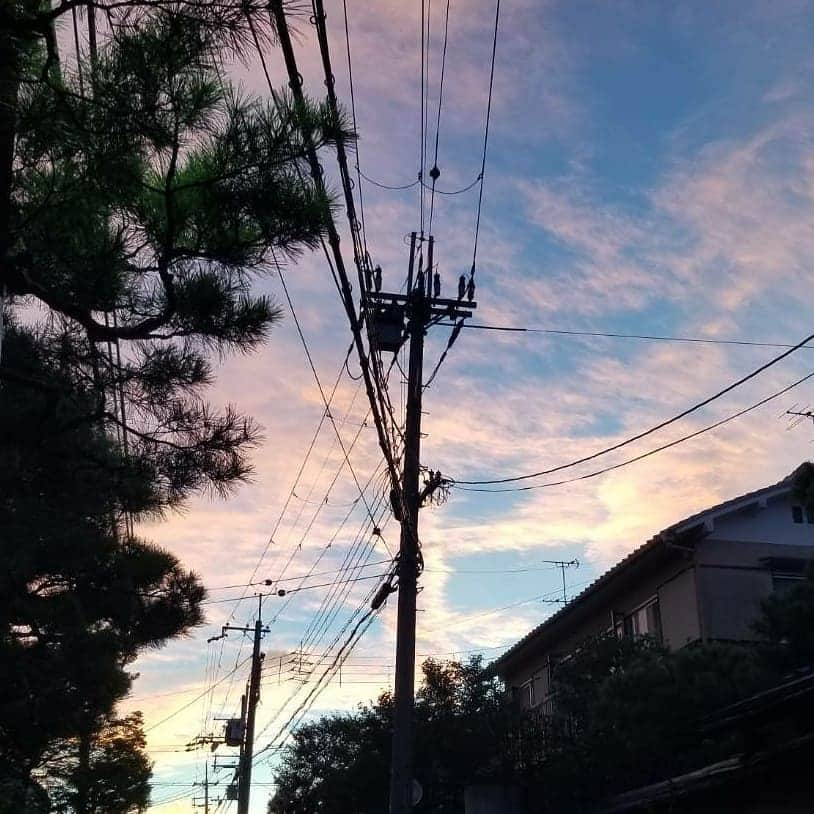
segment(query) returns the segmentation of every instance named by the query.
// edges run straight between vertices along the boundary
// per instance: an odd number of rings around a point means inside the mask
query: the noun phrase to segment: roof
[[[500,668],[517,656],[532,642],[553,629],[600,589],[610,583],[631,566],[668,542],[697,529],[718,516],[740,510],[759,501],[791,490],[797,477],[805,467],[811,465],[805,462],[786,477],[774,484],[743,494],[691,515],[664,529],[636,548],[595,580],[567,604],[532,630],[486,667],[487,674],[497,674]]]

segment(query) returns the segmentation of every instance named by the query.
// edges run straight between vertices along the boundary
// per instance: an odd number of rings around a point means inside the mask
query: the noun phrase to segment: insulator
[[[434,182],[440,177],[440,170],[437,165],[434,165],[430,171],[430,176]]]
[[[380,292],[382,284],[382,271],[381,266],[377,265],[374,271],[374,283],[376,292]]]
[[[373,288],[373,278],[372,271],[369,265],[365,263],[364,272],[365,280],[365,284],[367,291],[371,291]]]
[[[416,289],[423,295],[425,288],[425,283],[424,274],[423,270],[419,270],[417,277],[416,285]]]
[[[433,285],[434,289],[433,292],[433,296],[436,298],[440,297],[441,289],[441,285],[440,274],[436,271],[433,278]]]
[[[284,597],[286,594],[287,593],[285,589],[280,589],[277,591],[277,595],[280,597]]]
[[[467,298],[470,303],[474,300],[475,290],[475,284],[474,280],[471,276],[467,284]]]
[[[467,286],[466,279],[465,275],[462,274],[459,278],[458,285],[458,300],[462,300],[465,295]]]

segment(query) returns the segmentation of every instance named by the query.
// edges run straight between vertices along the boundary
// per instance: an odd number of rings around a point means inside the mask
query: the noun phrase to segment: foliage
[[[106,720],[88,737],[87,750],[83,756],[83,741],[75,738],[58,743],[50,755],[47,774],[45,778],[54,813],[58,814],[83,810],[91,814],[131,814],[145,810],[149,802],[151,767],[147,754],[141,713],[134,713],[123,718],[111,718]]]
[[[232,406],[217,411],[204,398],[214,378],[213,354],[251,351],[266,338],[280,311],[256,284],[276,263],[318,245],[333,201],[305,179],[305,144],[322,148],[353,134],[322,105],[294,103],[285,92],[264,101],[239,92],[225,79],[226,64],[255,39],[273,38],[265,5],[207,0],[97,3],[109,32],[94,57],[73,67],[57,64],[52,22],[83,2],[33,3],[26,0],[0,0],[0,303],[4,326],[0,362],[0,546],[4,564],[0,585],[0,784],[15,811],[46,806],[43,789],[60,789],[48,757],[81,748],[81,794],[60,797],[64,809],[88,814],[104,783],[118,742],[110,732],[125,725],[137,746],[136,725],[117,723],[113,709],[133,681],[126,668],[143,648],[160,646],[201,621],[202,586],[171,554],[134,535],[125,521],[160,516],[203,490],[225,495],[252,474],[248,454],[260,438],[258,426]],[[108,799],[99,810],[119,810]]]
[[[808,509],[814,509],[814,462],[806,461],[799,467],[794,474],[793,493],[795,499]]]
[[[672,652],[648,638],[622,638],[609,634],[587,643],[569,659],[558,666],[555,676],[556,716],[545,722],[536,739],[537,755],[526,754],[532,776],[545,784],[546,810],[577,811],[590,810],[591,800],[661,779],[704,765],[722,752],[727,744],[707,740],[699,734],[699,725],[707,715],[764,687],[769,677],[756,649],[746,646],[714,644],[691,646]]]
[[[258,426],[231,407],[218,414],[201,395],[214,376],[207,352],[250,351],[265,339],[281,313],[267,295],[253,292],[255,278],[270,272],[272,255],[283,259],[318,244],[332,202],[304,178],[306,139],[321,147],[351,133],[323,105],[296,104],[284,93],[265,101],[240,94],[222,76],[230,41],[207,18],[160,6],[119,23],[95,60],[44,82],[34,59],[20,92],[11,219],[11,248],[3,281],[14,301],[44,305],[52,317],[41,325],[41,342],[76,378],[92,382],[100,398],[87,408],[89,418],[128,428],[129,454],[160,488],[153,510],[178,505],[193,491],[208,487],[222,494],[251,474],[247,453],[259,439]],[[111,339],[125,343],[120,362],[108,352]],[[124,415],[108,395],[118,386],[123,390]],[[2,364],[0,380],[22,375]]]
[[[31,373],[54,388],[45,391],[6,381],[0,392],[0,457],[6,465],[0,469],[0,547],[4,562],[0,584],[0,776],[25,780],[48,765],[53,745],[85,732],[89,737],[130,687],[131,677],[125,669],[142,648],[159,646],[200,622],[204,591],[194,574],[184,570],[172,554],[134,536],[122,541],[117,533],[116,512],[120,496],[127,494],[125,505],[152,504],[150,485],[132,475],[110,476],[118,468],[126,470],[119,451],[96,425],[83,420],[83,403],[94,395],[70,386],[69,380],[55,368],[32,334],[12,324],[6,334],[3,352],[8,362]],[[97,467],[95,460],[111,464]]]
[[[484,677],[480,657],[466,663],[425,661],[422,667],[423,680],[416,697],[415,775],[425,791],[420,809],[431,813],[462,811],[464,785],[485,778],[501,778],[511,768],[508,741],[514,715],[496,681]],[[309,814],[313,812],[379,814],[387,809],[391,732],[392,698],[384,693],[375,704],[360,707],[356,713],[326,716],[299,728],[283,754],[276,775],[277,791],[269,806],[269,814]]]
[[[781,594],[772,594],[763,601],[760,616],[755,626],[756,631],[766,640],[766,657],[781,670],[814,667],[814,564],[809,569],[804,579]]]

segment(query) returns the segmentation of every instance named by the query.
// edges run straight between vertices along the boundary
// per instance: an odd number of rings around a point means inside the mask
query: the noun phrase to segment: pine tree
[[[0,548],[5,570],[0,573],[0,758],[1,810],[35,810],[51,785],[47,759],[60,744],[79,744],[79,778],[90,778],[91,748],[133,681],[126,668],[143,648],[159,646],[201,622],[202,585],[173,555],[137,537],[129,520],[160,516],[202,489],[225,495],[252,472],[247,454],[259,440],[258,427],[232,407],[218,413],[205,400],[205,389],[214,379],[213,354],[251,351],[264,341],[281,314],[269,297],[254,292],[254,282],[277,263],[318,245],[333,201],[305,180],[305,144],[325,147],[353,135],[321,105],[294,103],[284,91],[266,99],[252,98],[229,84],[225,67],[256,37],[269,43],[274,37],[262,5],[209,1],[112,3],[104,12],[111,32],[94,57],[70,69],[56,60],[53,24],[78,4],[67,0],[51,8],[28,0],[0,0],[0,292],[4,299],[0,375]],[[83,780],[68,810],[86,812],[94,790]]]

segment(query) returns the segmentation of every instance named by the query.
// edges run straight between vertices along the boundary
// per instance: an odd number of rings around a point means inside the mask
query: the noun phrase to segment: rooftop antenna
[[[575,558],[569,561],[551,560],[544,560],[541,562],[553,565],[561,570],[563,595],[562,596],[562,603],[564,604],[568,603],[566,580],[565,572],[567,568],[578,568],[580,564],[578,560]]]

